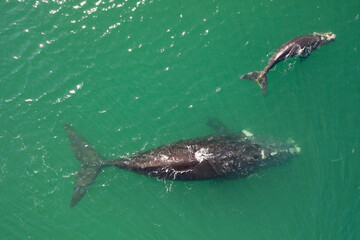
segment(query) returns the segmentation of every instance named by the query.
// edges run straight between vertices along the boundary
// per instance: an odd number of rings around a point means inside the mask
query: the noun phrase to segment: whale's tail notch
[[[103,167],[107,166],[104,159],[98,154],[91,144],[90,144],[76,132],[70,124],[65,124],[64,128],[66,131],[71,144],[72,149],[76,158],[82,163],[81,167],[78,169],[77,174],[76,181],[71,202],[70,207],[74,207],[82,198],[86,194],[88,186],[92,184],[99,173]]]
[[[263,71],[254,71],[256,72],[251,72],[243,75],[239,78],[243,79],[247,79],[249,80],[258,82],[259,85],[263,92],[264,96],[266,96],[267,78],[267,72]]]

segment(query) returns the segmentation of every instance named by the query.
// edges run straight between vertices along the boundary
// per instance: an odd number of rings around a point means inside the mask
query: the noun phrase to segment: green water
[[[3,0],[0,6],[0,239],[360,239],[360,20],[360,2],[355,0],[289,1],[282,0],[250,1],[167,1],[163,0],[139,1],[77,1],[55,0],[51,1]],[[294,140],[301,148],[301,155],[282,166],[264,169],[245,179],[186,182],[163,181],[113,168],[105,168],[82,201],[73,208],[69,208],[76,171],[80,164],[74,157],[62,125],[69,122],[106,157],[110,158],[152,148],[178,140],[205,136],[213,132],[205,123],[209,117],[216,117],[235,132],[245,129],[264,139]],[[271,55],[283,43],[298,35],[315,32],[333,31],[337,36],[336,41],[315,51],[305,61],[295,58],[280,63],[268,75],[268,94],[265,98],[256,83],[238,79],[241,74],[262,69]]]

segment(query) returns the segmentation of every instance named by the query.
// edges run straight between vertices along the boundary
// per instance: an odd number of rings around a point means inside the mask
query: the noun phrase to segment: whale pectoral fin
[[[300,59],[301,62],[305,60],[311,53],[313,49],[312,49],[311,45],[310,47],[306,47],[303,49],[302,50],[299,55]]]
[[[302,55],[298,56],[300,57],[300,62],[302,62],[306,60],[308,58],[309,54],[307,55]]]
[[[218,118],[212,117],[208,117],[206,124],[209,128],[210,128],[218,135],[227,135],[231,133],[230,129],[223,124]]]
[[[306,60],[304,59],[307,59],[310,54],[310,52],[306,52],[306,54],[304,50],[303,54],[302,54],[299,56],[300,58],[301,63],[302,62]]]

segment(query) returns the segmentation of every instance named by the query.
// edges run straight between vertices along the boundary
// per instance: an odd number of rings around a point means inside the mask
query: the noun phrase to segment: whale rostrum
[[[223,178],[246,177],[255,172],[257,169],[274,165],[284,162],[292,156],[300,152],[300,148],[293,143],[267,145],[258,143],[252,135],[248,131],[244,131],[234,134],[219,134],[198,138],[186,140],[182,140],[166,145],[160,146],[156,148],[115,159],[106,159],[100,156],[91,144],[75,131],[71,125],[66,124],[64,126],[71,144],[72,149],[76,158],[82,163],[78,170],[71,203],[71,207],[75,206],[82,198],[86,194],[88,186],[92,184],[97,176],[104,167],[115,166],[119,168],[128,170],[151,177],[174,180],[202,180],[218,178]]]
[[[296,37],[285,43],[275,52],[269,60],[264,70],[252,72],[245,74],[240,77],[242,79],[246,79],[257,82],[261,88],[265,97],[266,94],[267,82],[267,74],[269,70],[273,67],[279,62],[288,58],[296,56],[300,56],[301,58],[305,58],[311,54],[311,52],[330,42],[335,40],[336,35],[330,32],[321,34],[315,32],[308,35]]]

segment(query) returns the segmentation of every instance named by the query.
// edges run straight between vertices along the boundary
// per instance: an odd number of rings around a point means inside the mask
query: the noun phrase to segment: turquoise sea
[[[321,0],[317,1],[253,0],[234,1],[144,0],[98,0],[93,1],[81,0],[2,0],[0,6],[0,239],[278,239],[360,239],[360,1]],[[159,180],[112,167],[103,169],[86,195],[73,209],[69,206],[79,163],[72,151],[62,124],[71,123],[106,159],[153,148],[179,140],[204,136],[214,133],[206,124],[208,118],[216,118],[235,133],[245,129],[267,141],[287,141],[292,138],[301,148],[300,155],[280,166],[261,170],[247,178],[188,182]],[[338,35],[335,41],[315,51],[306,59],[293,58],[278,64],[269,72],[266,98],[256,83],[238,79],[242,74],[263,69],[271,56],[282,44],[296,36],[330,31]]]

